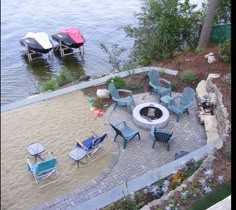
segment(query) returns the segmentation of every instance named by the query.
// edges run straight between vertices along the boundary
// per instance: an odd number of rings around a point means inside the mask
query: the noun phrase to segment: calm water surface
[[[135,25],[137,21],[134,15],[135,12],[139,12],[142,5],[142,0],[118,0],[114,1],[110,0],[65,0],[61,1],[49,0],[36,1],[30,0],[1,0],[1,105],[3,105],[25,98],[31,95],[35,92],[42,82],[52,78],[59,72],[62,67],[66,67],[71,71],[79,75],[82,73],[89,75],[93,75],[107,73],[112,69],[108,62],[108,56],[100,49],[100,43],[104,44],[109,48],[114,44],[118,44],[122,47],[126,48],[128,53],[132,46],[133,40],[125,38],[125,34],[122,30],[118,30],[119,27],[129,24]],[[63,58],[53,56],[49,61],[35,60],[29,63],[24,57],[22,51],[23,49],[19,42],[28,32],[45,32],[50,36],[55,33],[61,28],[66,28],[69,27],[78,27],[84,36],[86,41],[84,45],[85,49],[84,63],[83,64],[77,55],[70,55]],[[199,4],[204,0],[192,0],[190,2]],[[123,61],[128,55],[123,55]]]
[[[136,24],[136,19],[133,13],[140,11],[141,4],[140,0],[128,0],[130,1],[118,0],[114,1],[110,0],[102,0],[98,1],[90,0],[65,0],[61,1],[49,0],[37,1],[27,0],[21,1],[15,0],[13,1],[1,0],[1,106],[28,97],[34,93],[40,85],[40,83],[54,77],[62,67],[66,67],[70,70],[79,74],[83,73],[91,75],[107,73],[111,70],[111,66],[109,65],[107,55],[100,49],[100,43],[105,44],[108,48],[115,43],[130,50],[133,43],[131,39],[125,38],[125,34],[122,30],[118,30],[119,27],[128,24]],[[45,32],[50,36],[55,33],[61,28],[66,28],[69,27],[77,27],[83,34],[86,41],[84,45],[85,49],[84,64],[77,55],[70,55],[63,58],[54,55],[50,60],[35,60],[29,63],[24,57],[22,51],[24,48],[20,45],[19,40],[24,37],[27,32]]]

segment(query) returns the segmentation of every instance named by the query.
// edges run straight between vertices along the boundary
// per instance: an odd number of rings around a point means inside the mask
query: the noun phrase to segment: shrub
[[[164,59],[171,56],[176,52],[180,52],[186,48],[195,48],[198,42],[199,38],[199,27],[203,17],[203,12],[195,10],[197,5],[192,4],[188,1],[181,2],[177,0],[161,1],[149,0],[151,1],[145,1],[141,9],[141,12],[135,15],[138,20],[138,26],[134,26],[128,25],[123,27],[125,32],[128,37],[134,38],[134,45],[130,57],[144,65],[149,65],[152,60],[157,60]]]
[[[59,86],[63,86],[64,85],[72,82],[76,79],[74,75],[66,68],[63,68],[57,77],[56,80]]]
[[[131,83],[129,87],[129,89],[133,90],[137,90],[137,91],[141,89],[142,87],[140,84],[136,83]]]
[[[59,87],[57,81],[54,79],[47,81],[42,83],[42,91],[54,90],[58,88]]]
[[[185,82],[192,83],[194,81],[198,79],[196,78],[198,78],[196,74],[190,70],[185,70],[185,72],[184,70],[180,76],[180,79]]]
[[[117,89],[121,89],[125,87],[126,85],[125,80],[119,77],[120,76],[114,76],[116,77],[112,77],[106,81],[106,84],[108,84],[112,82],[114,82],[114,86],[115,85]]]
[[[219,47],[218,51],[218,54],[220,59],[225,62],[230,62],[231,60],[231,40],[228,40],[224,41],[225,42],[219,44],[218,49]]]
[[[171,90],[175,90],[177,87],[177,85],[173,82],[171,82]]]

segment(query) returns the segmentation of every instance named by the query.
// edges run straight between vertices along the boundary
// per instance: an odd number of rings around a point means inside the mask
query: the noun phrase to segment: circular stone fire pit
[[[153,103],[144,103],[136,106],[133,110],[133,120],[136,125],[141,128],[146,129],[150,129],[154,124],[157,128],[161,128],[165,126],[166,126],[169,120],[169,111],[163,106],[159,104]]]

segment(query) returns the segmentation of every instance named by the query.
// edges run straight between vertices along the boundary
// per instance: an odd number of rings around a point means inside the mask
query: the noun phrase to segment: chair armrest
[[[76,141],[77,143],[76,147],[77,146],[81,148],[86,151],[87,150],[85,146],[78,140]]]
[[[154,138],[155,137],[154,134],[155,129],[155,125],[152,125],[151,130],[151,134]]]
[[[125,92],[130,94],[131,95],[132,95],[132,91],[123,89],[119,89],[116,91],[121,92]]]
[[[28,165],[31,171],[32,168],[32,165],[29,159],[27,158],[26,160]]]
[[[112,125],[117,126],[123,123],[126,125],[125,121],[123,120],[119,121],[116,123]]]
[[[165,83],[169,86],[171,86],[171,82],[168,81],[168,80],[161,78],[160,77],[160,81],[164,82]]]
[[[90,131],[95,137],[99,137],[98,136],[94,131],[90,130]]]
[[[150,81],[149,84],[152,88],[156,89],[160,88],[159,87],[155,85]]]

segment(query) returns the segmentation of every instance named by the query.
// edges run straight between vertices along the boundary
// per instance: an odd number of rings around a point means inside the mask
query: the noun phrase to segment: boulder
[[[110,94],[108,90],[106,89],[97,89],[96,95],[100,98],[109,98],[110,96]]]
[[[196,89],[196,93],[198,100],[199,103],[201,103],[203,99],[204,96],[208,95],[208,93],[206,87],[206,82],[205,80],[201,80],[197,86]]]
[[[210,143],[216,143],[219,139],[218,129],[217,125],[217,121],[216,116],[208,115],[205,118],[204,116],[204,121],[205,129],[207,137],[207,141],[208,145]]]

